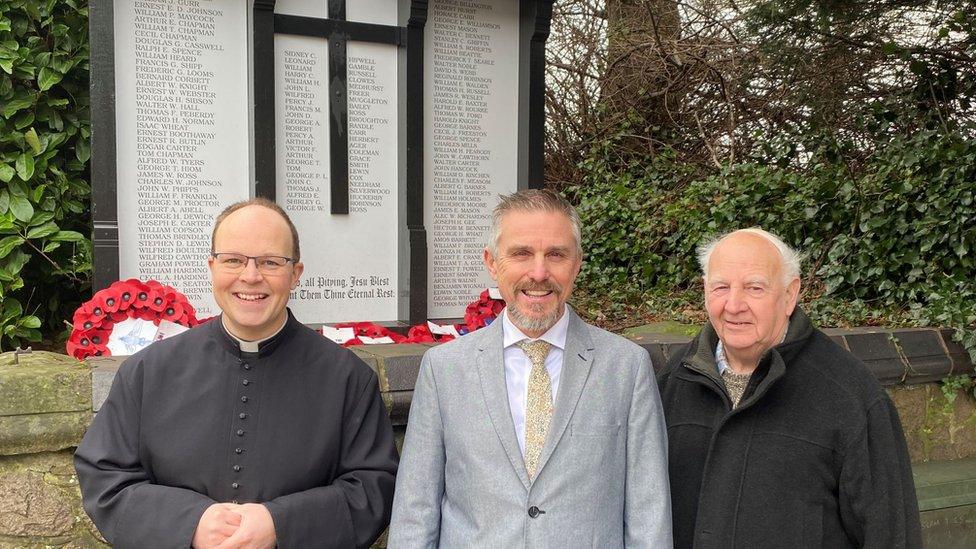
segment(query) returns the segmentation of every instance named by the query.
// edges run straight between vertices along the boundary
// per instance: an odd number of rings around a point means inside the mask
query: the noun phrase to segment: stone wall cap
[[[85,364],[67,355],[43,351],[17,355],[15,364],[13,352],[3,353],[0,357],[0,417],[58,412],[90,411],[91,387],[89,372]]]
[[[939,509],[969,505],[976,505],[976,458],[967,458],[950,461],[936,461],[924,463],[917,463],[913,465],[913,472],[920,511]]]

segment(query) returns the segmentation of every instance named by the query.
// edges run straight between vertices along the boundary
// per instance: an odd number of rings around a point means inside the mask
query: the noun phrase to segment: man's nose
[[[533,261],[528,275],[532,280],[539,281],[547,280],[549,276],[549,270],[545,255],[540,255],[533,258]]]
[[[725,309],[729,312],[735,313],[743,311],[745,307],[744,293],[742,289],[734,288],[730,288],[728,296],[725,303]]]
[[[239,279],[246,282],[255,282],[260,281],[263,277],[260,272],[257,265],[257,258],[250,257],[246,261],[244,268],[239,275]]]

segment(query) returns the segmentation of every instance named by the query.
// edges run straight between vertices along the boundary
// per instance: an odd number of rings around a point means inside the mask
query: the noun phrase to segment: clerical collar
[[[265,338],[259,340],[249,341],[243,340],[239,338],[230,331],[224,323],[224,315],[221,315],[221,323],[225,331],[231,338],[237,342],[240,348],[241,352],[254,353],[258,353],[260,348],[260,344],[273,338],[279,334],[287,324],[288,320],[287,314],[281,326],[272,334]]]

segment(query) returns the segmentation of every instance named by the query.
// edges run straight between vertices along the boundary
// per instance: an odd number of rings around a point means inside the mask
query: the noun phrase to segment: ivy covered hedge
[[[89,140],[89,54],[87,2],[74,0],[0,0],[0,301],[0,350],[62,331],[64,321],[89,291],[91,266],[90,187],[88,182]]]
[[[907,136],[895,135],[855,171],[844,161],[837,142],[827,138],[806,158],[801,170],[774,157],[727,166],[712,173],[695,173],[666,152],[620,169],[612,139],[595,149],[586,161],[587,181],[566,191],[578,202],[584,230],[583,245],[587,255],[579,283],[586,294],[604,296],[609,303],[650,304],[652,314],[680,310],[682,302],[700,298],[696,247],[714,235],[747,226],[759,226],[778,234],[804,252],[804,301],[820,320],[830,325],[875,323],[951,326],[976,358],[976,142],[952,131],[923,130]],[[653,300],[663,294],[669,294],[672,300]]]

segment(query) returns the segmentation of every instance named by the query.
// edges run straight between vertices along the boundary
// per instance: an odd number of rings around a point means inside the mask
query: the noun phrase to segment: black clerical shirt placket
[[[257,477],[254,467],[257,444],[257,422],[262,390],[258,354],[242,352],[237,359],[236,400],[233,412],[231,446],[227,464],[230,492],[232,496],[231,503],[253,502],[259,488],[253,484]]]

